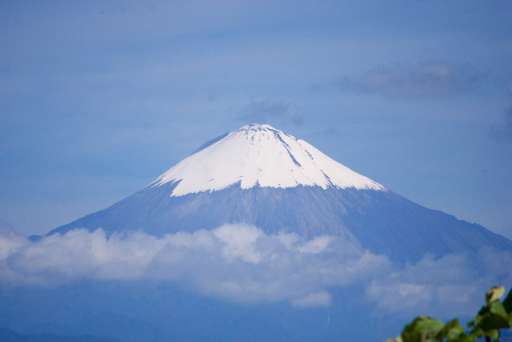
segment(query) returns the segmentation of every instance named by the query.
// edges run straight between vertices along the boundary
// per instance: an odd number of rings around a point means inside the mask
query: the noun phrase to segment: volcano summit
[[[159,236],[180,231],[194,231],[200,229],[211,229],[227,223],[242,223],[256,226],[268,233],[288,232],[308,237],[331,235],[343,238],[372,252],[386,255],[397,261],[416,261],[427,253],[438,256],[454,253],[474,254],[480,248],[489,247],[512,251],[511,241],[480,226],[460,220],[450,215],[415,204],[374,181],[335,161],[305,141],[283,132],[269,125],[251,124],[217,138],[204,145],[197,151],[172,167],[140,191],[107,208],[52,230],[50,234],[61,233],[77,228],[92,230],[101,228],[109,234],[131,231],[140,231]]]

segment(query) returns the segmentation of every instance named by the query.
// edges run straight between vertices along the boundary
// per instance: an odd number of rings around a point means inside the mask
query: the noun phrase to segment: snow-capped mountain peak
[[[347,167],[330,158],[305,141],[283,132],[267,124],[252,124],[243,126],[208,145],[175,165],[156,179],[150,186],[154,187],[170,183],[177,183],[172,192],[171,196],[181,196],[194,193],[220,190],[239,183],[241,189],[247,189],[257,186],[261,187],[286,188],[301,186],[317,186],[325,189],[329,187],[381,190],[385,189],[382,185],[353,171]]]
[[[512,251],[512,242],[477,225],[464,222],[442,212],[428,209],[412,202],[336,162],[306,142],[267,125],[252,124],[213,140],[157,178],[152,184],[105,209],[96,212],[54,229],[50,234],[67,232],[77,228],[93,231],[101,227],[108,234],[139,231],[158,236],[180,232],[193,232],[204,229],[214,229],[226,224],[244,224],[260,228],[267,234],[292,233],[302,237],[334,236],[400,262],[418,261],[427,253],[434,256],[457,254],[478,256],[477,251],[485,247]]]

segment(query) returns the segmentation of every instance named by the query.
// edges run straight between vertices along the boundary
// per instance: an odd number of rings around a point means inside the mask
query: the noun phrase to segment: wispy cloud
[[[257,100],[251,102],[243,107],[240,114],[237,118],[240,121],[247,123],[270,123],[282,125],[285,124],[290,124],[299,126],[304,123],[304,119],[302,115],[300,115],[296,107],[292,103],[281,101],[261,100]]]
[[[475,89],[481,85],[486,76],[484,73],[468,65],[461,65],[444,62],[427,62],[415,64],[402,64],[384,65],[374,68],[362,73],[350,75],[345,75],[333,83],[341,92],[350,92],[372,94],[394,97],[426,97],[445,96],[457,94]]]
[[[295,299],[291,301],[291,304],[296,307],[307,308],[316,307],[329,306],[331,303],[331,295],[325,291],[320,291],[322,292],[311,293],[301,298]]]

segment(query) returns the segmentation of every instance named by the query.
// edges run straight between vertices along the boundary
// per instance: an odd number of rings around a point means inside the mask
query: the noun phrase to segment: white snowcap
[[[300,186],[318,186],[324,189],[329,187],[379,190],[386,190],[382,185],[354,171],[330,158],[305,141],[285,133],[267,124],[249,124],[242,127],[181,161],[157,178],[150,186],[154,187],[170,183],[178,183],[172,192],[171,196],[181,196],[193,193],[221,190],[238,183],[242,189],[248,189],[256,186],[278,188],[288,188]]]

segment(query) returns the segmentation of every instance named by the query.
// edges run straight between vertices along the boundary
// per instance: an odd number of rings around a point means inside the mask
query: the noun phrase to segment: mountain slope
[[[215,140],[164,173],[147,187],[104,210],[92,214],[55,229],[51,233],[62,233],[74,228],[103,229],[109,233],[139,230],[156,235],[179,231],[192,231],[203,228],[210,229],[226,223],[242,223],[255,225],[270,233],[286,231],[309,237],[326,234],[341,236],[374,252],[385,254],[396,260],[417,260],[427,253],[442,255],[450,253],[473,253],[483,247],[489,247],[512,250],[512,242],[478,225],[468,223],[441,212],[422,207],[394,193],[378,183],[349,169],[333,160],[306,142],[284,133],[268,125],[250,125]]]

